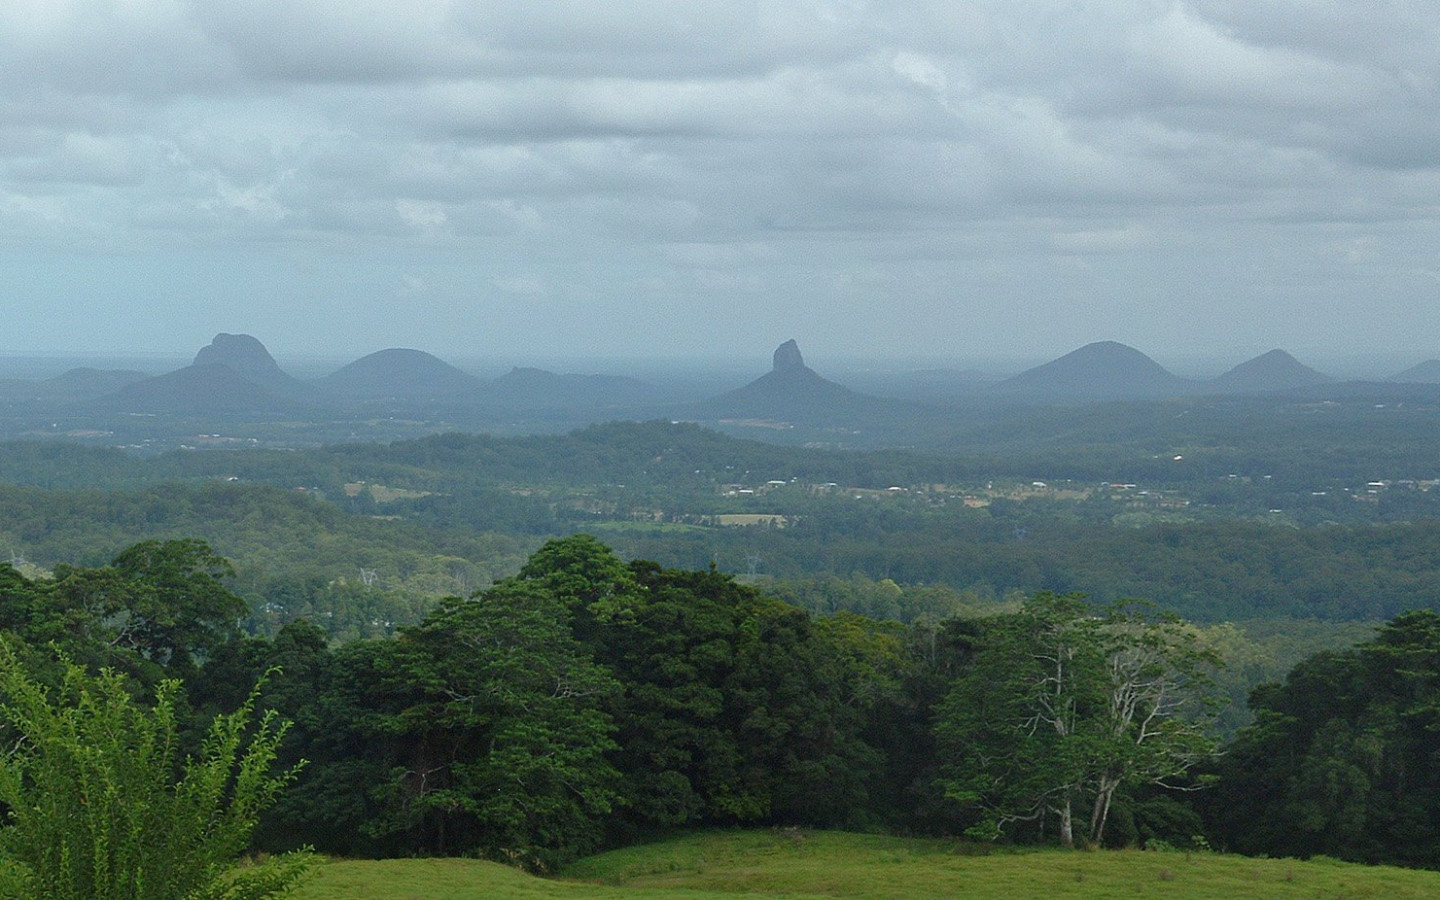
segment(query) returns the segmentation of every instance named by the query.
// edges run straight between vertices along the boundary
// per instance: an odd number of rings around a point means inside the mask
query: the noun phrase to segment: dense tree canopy
[[[205,723],[247,706],[246,686],[264,680],[255,703],[295,723],[272,751],[282,769],[310,761],[256,831],[256,847],[354,854],[477,853],[539,868],[659,829],[734,824],[889,827],[1022,841],[1191,843],[1204,832],[1213,843],[1254,852],[1334,855],[1432,865],[1440,823],[1433,760],[1440,756],[1440,616],[1425,611],[1402,615],[1353,651],[1318,653],[1251,697],[1259,718],[1213,760],[1209,675],[1222,655],[1254,673],[1269,671],[1235,628],[1202,629],[1131,606],[1101,606],[1074,595],[1040,594],[1004,605],[979,605],[988,615],[941,618],[924,612],[908,624],[787,604],[712,568],[682,569],[622,559],[594,537],[579,535],[547,542],[515,575],[468,596],[451,596],[395,635],[337,643],[321,626],[294,619],[267,637],[236,628],[242,610],[224,560],[200,541],[144,541],[97,569],[58,565],[50,576],[31,577],[0,563],[0,625],[17,647],[54,645],[76,664],[116,672],[106,684],[149,697],[165,683],[181,750],[201,755]],[[50,650],[25,652],[39,681],[57,686],[66,676]],[[901,587],[857,580],[855,595],[903,599]],[[1166,787],[1198,788],[1213,780],[1218,786],[1166,797]]]
[[[1433,866],[1440,863],[1440,681],[1440,616],[1424,610],[1392,619],[1374,638],[1347,652],[1318,654],[1296,667],[1283,684],[1262,685],[1250,698],[1257,722],[1240,733],[1219,764],[1220,786],[1207,803],[1222,845],[1246,852],[1302,856],[1322,854],[1348,859]]]

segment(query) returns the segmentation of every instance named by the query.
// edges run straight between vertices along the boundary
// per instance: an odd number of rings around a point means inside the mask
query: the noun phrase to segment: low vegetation
[[[16,739],[0,763],[0,803],[7,812],[0,833],[0,896],[14,900],[263,900],[287,896],[309,865],[305,853],[292,853],[250,865],[238,865],[260,815],[294,774],[270,772],[285,729],[271,712],[253,722],[253,697],[236,711],[213,719],[196,753],[182,758],[176,680],[161,681],[152,706],[134,700],[124,677],[108,669],[93,677],[67,658],[59,660],[58,688],[50,689],[30,673],[44,668],[41,660],[24,661],[10,644],[0,639],[0,725]]]
[[[1405,900],[1434,897],[1440,890],[1440,873],[1355,865],[1326,860],[1257,859],[1204,852],[1113,851],[1076,853],[1049,850],[1003,851],[967,843],[780,829],[699,834],[662,843],[632,847],[581,860],[549,880],[530,876],[495,863],[467,860],[334,861],[320,866],[295,900],[454,900],[528,898],[535,900],[665,900],[751,897],[904,900],[920,897],[964,897],[968,900],[1030,900],[1164,897],[1168,900],[1273,900],[1325,898]]]

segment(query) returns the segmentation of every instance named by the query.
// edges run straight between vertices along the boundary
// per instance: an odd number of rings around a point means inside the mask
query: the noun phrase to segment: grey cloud
[[[1378,0],[1359,4],[1344,0],[1272,0],[1263,4],[1243,0],[1191,0],[1190,7],[1240,39],[1261,46],[1280,47],[1394,72],[1417,71],[1435,72],[1440,63],[1434,51],[1440,25],[1430,8],[1404,0]]]
[[[53,134],[26,153],[11,156],[0,170],[7,180],[26,182],[55,182],[118,186],[136,184],[146,177],[154,152],[148,140],[137,136],[123,138],[98,136],[85,132],[71,132],[64,134]]]
[[[868,42],[859,21],[825,13],[826,3],[647,0],[604,4],[581,0],[553,0],[542,5],[428,0],[399,4],[382,0],[297,0],[283,4],[257,4],[236,0],[209,0],[192,4],[192,20],[215,46],[225,49],[239,71],[260,79],[294,82],[415,82],[432,78],[603,77],[686,78],[698,75],[755,74],[805,58],[829,60],[862,50]]]
[[[193,20],[216,46],[223,49],[243,76],[262,82],[358,82],[362,83],[407,82],[464,72],[480,59],[480,48],[455,31],[450,20],[450,3],[439,0],[412,0],[403,4],[378,0],[294,0],[282,3],[255,3],[244,0],[196,0],[190,5]]]
[[[159,235],[194,248],[295,247],[294,253],[361,252],[376,260],[426,250],[460,259],[513,258],[512,268],[473,279],[482,293],[534,282],[557,300],[586,291],[584,272],[705,293],[793,291],[796,303],[824,310],[822,285],[841,284],[852,303],[907,290],[939,308],[952,287],[1073,298],[1134,273],[1136,295],[1166,296],[1170,252],[1235,257],[1261,239],[1332,264],[1386,226],[1434,235],[1440,189],[1440,21],[1421,4],[1138,0],[1073,4],[1049,0],[775,0],[481,2],[360,0],[79,0],[65,4],[20,0],[0,31],[0,241],[150,249]],[[1418,240],[1364,265],[1414,272],[1426,264]],[[619,303],[628,289],[592,286],[596,304]]]
[[[52,3],[45,0],[15,0],[0,19],[0,57],[6,60],[0,78],[8,96],[51,101],[70,95],[143,95],[160,98],[179,92],[209,88],[233,79],[224,53],[210,42],[181,2],[116,2],[112,0],[79,0],[69,3]]]

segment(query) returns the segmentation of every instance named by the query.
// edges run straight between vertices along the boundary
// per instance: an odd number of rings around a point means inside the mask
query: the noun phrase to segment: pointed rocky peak
[[[796,341],[794,339],[790,339],[780,345],[776,350],[773,357],[773,371],[779,373],[792,372],[804,370],[806,367]]]
[[[703,419],[753,419],[787,423],[850,420],[873,414],[877,408],[891,402],[865,397],[823,377],[805,364],[795,340],[788,340],[774,352],[773,369],[746,385],[698,405],[694,410]]]
[[[262,383],[283,376],[276,362],[259,340],[249,335],[220,333],[215,336],[211,343],[198,352],[193,362],[194,366],[221,365],[242,376]]]

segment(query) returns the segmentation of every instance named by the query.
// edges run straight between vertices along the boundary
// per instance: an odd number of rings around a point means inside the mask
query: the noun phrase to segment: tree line
[[[513,576],[471,596],[446,598],[419,623],[392,636],[333,644],[321,628],[297,619],[269,638],[241,631],[244,602],[226,586],[230,565],[199,540],[149,541],[128,548],[105,567],[57,567],[52,577],[33,578],[0,564],[0,627],[35,679],[60,684],[68,665],[107,671],[143,702],[169,704],[182,739],[198,753],[209,721],[252,703],[292,723],[273,749],[282,771],[301,765],[294,783],[259,821],[254,846],[277,851],[303,845],[345,855],[481,854],[542,870],[589,851],[680,828],[737,824],[889,829],[1006,841],[1188,846],[1436,865],[1440,798],[1431,761],[1440,750],[1440,617],[1428,612],[1405,613],[1353,650],[1318,654],[1251,696],[1259,718],[1219,749],[1212,728],[1220,652],[1185,622],[1135,605],[1097,605],[1075,595],[1035,593],[999,614],[900,624],[844,612],[818,617],[712,569],[687,570],[622,559],[588,535],[549,541]]]
[[[112,493],[66,492],[0,485],[0,559],[19,553],[35,563],[101,565],[137,537],[165,540],[197,534],[233,562],[237,574],[229,584],[250,602],[253,628],[272,635],[288,621],[306,617],[340,640],[387,635],[399,626],[417,624],[440,597],[466,594],[515,573],[547,536],[590,528],[624,557],[654,560],[668,567],[746,571],[752,558],[758,573],[773,580],[775,592],[820,613],[847,609],[877,618],[948,617],[966,606],[1049,590],[1084,593],[1101,601],[1143,596],[1194,621],[1215,622],[1282,618],[1374,623],[1413,608],[1440,609],[1433,562],[1440,554],[1440,529],[1432,519],[1381,526],[1293,528],[1244,521],[1159,523],[1130,528],[1017,502],[980,509],[814,499],[783,529],[659,526],[609,527],[599,513],[510,532],[513,522],[495,522],[510,501],[528,505],[537,498],[503,493],[508,502],[451,494],[350,510],[295,490],[215,481]],[[904,591],[897,599],[872,590],[856,593],[855,579],[892,583]],[[465,511],[484,507],[484,516],[473,521]]]

